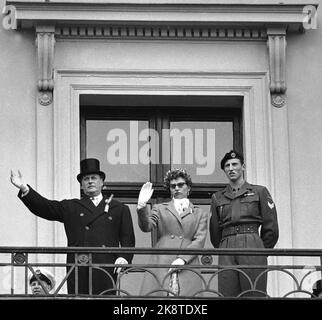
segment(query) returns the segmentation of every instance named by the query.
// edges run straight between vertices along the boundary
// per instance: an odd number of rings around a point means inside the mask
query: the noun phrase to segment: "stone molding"
[[[38,87],[40,93],[39,102],[43,105],[51,104],[54,85],[53,74],[54,46],[56,39],[61,41],[74,39],[79,42],[85,39],[134,40],[214,41],[218,40],[245,41],[267,41],[269,62],[271,102],[273,106],[281,107],[286,104],[285,94],[286,90],[285,76],[286,72],[286,31],[295,31],[300,32],[310,28],[317,28],[314,19],[319,2],[315,0],[286,0],[282,2],[275,0],[268,1],[260,0],[255,2],[244,0],[212,1],[202,0],[198,1],[188,0],[164,1],[132,0],[128,1],[116,0],[78,1],[74,0],[43,2],[28,0],[6,0],[3,10],[3,28],[8,29],[27,29],[34,28],[36,32],[38,53],[38,68],[39,72]]]
[[[115,39],[156,40],[208,40],[212,41],[217,40],[260,40],[265,41],[267,38],[266,30],[259,28],[224,27],[204,26],[168,26],[156,25],[158,26],[115,25],[95,26],[97,25],[87,26],[71,26],[60,26],[55,29],[55,37],[58,39]]]
[[[177,0],[169,1],[150,1],[146,0],[114,1],[107,0],[95,1],[86,0],[81,1],[71,0],[59,1],[7,0],[4,8],[15,8],[17,21],[16,28],[30,28],[50,22],[56,25],[77,24],[81,21],[85,26],[94,23],[106,24],[127,23],[131,21],[134,24],[169,24],[173,23],[184,25],[198,24],[237,25],[247,26],[251,25],[264,26],[270,24],[287,24],[289,29],[298,30],[302,28],[304,18],[308,16],[308,12],[304,12],[304,7],[318,7],[319,0],[286,0],[282,2],[277,0],[266,1],[260,0],[255,1],[235,0],[220,1],[216,0],[184,1]]]
[[[80,101],[80,96],[84,94],[101,95],[142,95],[161,94],[167,96],[173,95],[210,96],[242,96],[244,101],[244,114],[243,119],[245,151],[245,157],[247,161],[247,179],[253,183],[264,185],[268,187],[280,211],[281,237],[280,242],[282,247],[289,247],[292,243],[293,230],[288,230],[292,219],[289,193],[290,189],[289,171],[283,169],[289,167],[288,149],[287,108],[276,109],[270,108],[270,101],[268,96],[269,80],[267,72],[190,72],[182,70],[147,71],[141,70],[120,70],[116,71],[112,69],[98,70],[66,70],[55,70],[56,87],[54,93],[55,97],[53,105],[53,149],[55,150],[53,158],[54,188],[53,198],[78,197],[80,188],[74,183],[75,177],[79,171],[80,151],[80,123],[79,119]],[[272,289],[278,291],[274,294],[280,297],[279,289],[285,279],[283,277],[276,279],[272,279]],[[55,236],[55,246],[61,246],[64,238],[64,232],[61,227]],[[280,134],[276,136],[272,134],[279,128]],[[277,153],[273,150],[283,150],[284,153]],[[47,163],[44,157],[42,162]]]

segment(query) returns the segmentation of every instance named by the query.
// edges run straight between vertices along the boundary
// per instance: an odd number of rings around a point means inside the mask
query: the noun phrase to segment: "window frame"
[[[86,158],[86,120],[148,120],[149,126],[159,132],[165,128],[170,128],[170,121],[231,121],[233,125],[233,149],[243,152],[242,100],[230,106],[221,105],[195,104],[187,106],[178,104],[176,100],[175,104],[170,103],[150,106],[132,103],[130,106],[124,103],[116,104],[93,105],[80,103],[80,152],[81,159]],[[129,182],[104,182],[103,194],[113,193],[115,197],[119,198],[129,203],[135,203],[141,187],[143,183]],[[150,164],[150,180],[153,184],[154,191],[153,198],[151,203],[164,201],[169,199],[168,191],[163,188],[163,178],[166,172],[170,168],[170,164]],[[212,194],[226,185],[225,183],[194,183],[190,198],[200,204],[207,204]],[[159,142],[160,149],[162,145],[162,141]],[[162,134],[158,135],[162,140]]]

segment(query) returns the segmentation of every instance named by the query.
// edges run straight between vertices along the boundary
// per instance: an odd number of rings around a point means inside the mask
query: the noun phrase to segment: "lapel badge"
[[[105,200],[105,207],[104,212],[107,213],[109,209],[109,205],[112,200],[114,196],[112,193],[109,198]]]

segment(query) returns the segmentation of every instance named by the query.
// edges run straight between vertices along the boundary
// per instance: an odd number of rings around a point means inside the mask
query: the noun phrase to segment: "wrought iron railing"
[[[37,298],[50,299],[76,299],[80,298],[103,299],[130,299],[134,298],[183,299],[218,299],[225,298],[218,287],[218,277],[222,274],[232,271],[242,276],[250,286],[235,298],[241,299],[254,297],[258,299],[283,298],[312,298],[312,284],[321,277],[322,270],[321,265],[322,250],[306,249],[202,249],[198,250],[188,249],[118,248],[87,248],[17,247],[0,247],[0,299],[34,298],[29,288],[28,277],[39,267],[48,268],[56,277],[56,287],[50,292],[44,287],[45,294]],[[269,256],[269,265],[240,265],[236,266],[219,265],[217,261],[219,255],[256,256]],[[148,257],[162,255],[175,257],[179,254],[199,256],[200,264],[186,264],[175,269],[169,264],[148,264]],[[123,265],[116,265],[112,263],[97,263],[94,257],[106,255],[115,255],[129,253],[134,254],[133,264]],[[185,293],[180,292],[180,278],[184,273],[188,275],[185,281],[195,278],[199,279],[200,287]],[[109,279],[111,285],[96,293],[93,287],[97,272]],[[143,293],[139,289],[148,274],[156,285]],[[268,290],[259,290],[257,284],[265,276],[270,276]],[[251,278],[247,272],[252,269],[260,270],[255,278]],[[123,267],[122,271],[114,278],[112,270],[116,267]],[[82,282],[86,282],[86,291],[82,289]],[[163,275],[160,279],[160,270],[163,270]],[[67,282],[69,282],[69,293],[67,289]],[[66,255],[70,257],[66,263]]]

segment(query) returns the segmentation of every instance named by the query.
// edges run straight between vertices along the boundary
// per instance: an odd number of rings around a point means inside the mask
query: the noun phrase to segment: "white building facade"
[[[0,1],[3,14],[0,32],[1,53],[1,126],[0,144],[3,155],[0,170],[3,180],[1,210],[2,220],[0,236],[1,246],[67,246],[64,231],[60,224],[39,219],[30,214],[16,196],[16,191],[9,181],[10,168],[19,168],[23,173],[26,181],[47,198],[56,199],[80,197],[80,189],[76,179],[80,160],[86,157],[98,157],[107,173],[107,185],[120,200],[129,204],[134,222],[138,248],[151,246],[150,236],[142,233],[137,226],[135,205],[140,185],[150,179],[156,186],[156,196],[163,199],[162,178],[168,167],[188,165],[196,185],[192,200],[209,210],[210,194],[225,182],[218,164],[223,155],[232,148],[236,148],[245,154],[247,180],[251,183],[265,185],[270,191],[277,206],[280,232],[277,248],[307,248],[318,249],[322,247],[322,218],[319,213],[322,203],[320,183],[322,175],[319,165],[322,158],[321,140],[322,62],[321,54],[322,46],[321,16],[319,2],[314,0],[256,1],[237,0],[221,1],[179,1],[118,0],[94,1]],[[180,133],[189,128],[194,135],[199,128],[216,131],[214,153],[207,154],[205,135],[203,157],[197,158],[197,139],[188,142],[194,151],[191,162],[174,163],[173,140],[162,135],[163,130],[178,129]],[[137,148],[133,149],[134,133],[140,134],[144,129],[152,129],[159,134],[157,141],[158,161],[146,165],[138,155],[146,140],[141,137]],[[125,160],[120,165],[121,154],[115,155],[117,159],[111,160],[112,144],[107,138],[113,127],[122,129],[128,139]],[[283,277],[273,274],[269,284],[269,292],[276,297],[292,289]],[[270,261],[278,264],[299,262],[296,257],[285,259],[275,257]],[[194,169],[208,166],[213,169],[200,176]],[[319,263],[319,259],[313,259],[310,263]],[[205,247],[212,248],[208,240]],[[90,141],[97,141],[95,148]],[[212,155],[215,160],[212,168]]]

